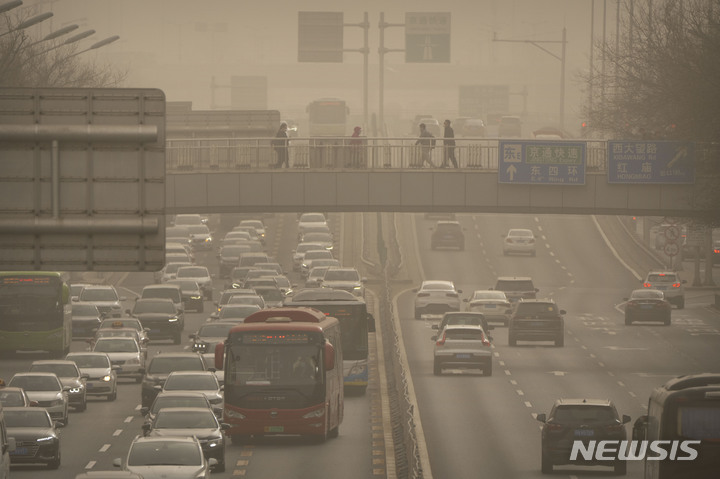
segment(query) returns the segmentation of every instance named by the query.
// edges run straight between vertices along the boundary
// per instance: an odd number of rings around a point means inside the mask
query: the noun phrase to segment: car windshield
[[[117,301],[118,297],[114,289],[106,288],[99,289],[99,288],[86,288],[81,291],[80,297],[80,301]]]
[[[267,302],[275,302],[282,301],[285,296],[279,289],[275,288],[258,288],[257,291],[260,296]]]
[[[446,316],[443,320],[443,324],[456,325],[483,325],[481,320],[482,316],[478,314],[466,314],[460,313],[458,314],[450,314]]]
[[[165,287],[163,288],[147,288],[143,290],[142,298],[166,298],[173,299],[177,298],[177,289],[169,287]]]
[[[93,351],[110,353],[119,352],[138,352],[139,350],[136,340],[126,340],[118,338],[109,338],[105,339],[103,338],[98,340],[95,344]]]
[[[436,290],[453,291],[453,286],[451,283],[443,282],[425,282],[422,286],[422,290]]]
[[[299,222],[302,223],[323,222],[327,221],[322,213],[305,213],[300,217]]]
[[[506,300],[506,297],[504,293],[499,291],[490,291],[486,292],[474,292],[472,299],[475,300]]]
[[[208,269],[204,267],[184,267],[177,270],[177,278],[190,277],[209,277]]]
[[[184,266],[188,266],[191,264],[189,263],[168,263],[166,267],[165,268],[165,273],[170,274],[175,274],[179,268]]]
[[[652,283],[672,283],[677,282],[677,276],[673,273],[659,273],[657,274],[649,274],[648,277],[647,282]]]
[[[175,314],[176,312],[174,304],[170,301],[137,301],[133,309],[133,314],[154,313],[160,313]]]
[[[209,404],[204,395],[200,395],[196,396],[158,396],[151,406],[151,411],[155,415],[160,409],[172,407],[203,407],[207,408]]]
[[[527,237],[532,237],[533,235],[532,231],[528,230],[520,229],[509,230],[508,236]]]
[[[163,389],[168,391],[173,390],[209,390],[218,389],[218,384],[214,374],[211,373],[207,374],[195,374],[185,375],[171,374],[168,378]]]
[[[108,357],[103,355],[74,355],[66,357],[70,360],[74,361],[79,368],[110,368],[110,362]]]
[[[235,324],[210,324],[208,325],[202,326],[198,332],[198,336],[203,337],[226,337],[229,331]]]
[[[26,404],[22,392],[19,390],[6,390],[0,389],[0,404],[5,407],[24,407]]]
[[[177,441],[148,441],[146,442],[137,442],[132,445],[129,453],[127,462],[128,466],[178,465],[181,466],[198,466],[202,465],[201,451],[195,442]]]
[[[228,304],[234,304],[255,305],[260,307],[264,307],[264,302],[263,298],[257,295],[235,295],[237,296],[232,296],[228,302]]]
[[[210,234],[209,229],[207,226],[203,225],[191,225],[187,227],[191,235],[192,234]]]
[[[580,423],[584,424],[603,423],[611,422],[617,420],[617,416],[611,408],[604,406],[576,405],[578,406],[564,406],[556,408],[549,422],[558,423]]]
[[[204,365],[200,357],[155,357],[152,360],[148,369],[148,373],[153,374],[167,374],[173,371],[184,370],[204,370]]]
[[[260,306],[256,304],[238,304],[234,305],[227,305],[222,308],[219,314],[219,319],[243,319],[255,312],[261,310]]]
[[[62,388],[60,383],[56,377],[48,375],[32,376],[29,375],[25,376],[16,376],[11,379],[9,386],[22,388],[26,391],[60,391]]]
[[[158,412],[157,417],[154,423],[154,427],[160,429],[205,429],[218,427],[217,421],[212,411],[206,408],[204,411],[192,411],[184,410],[174,411],[165,409]]]
[[[45,410],[41,409],[28,408],[25,410],[20,411],[16,410],[9,410],[4,413],[6,427],[29,427],[48,428],[52,427],[52,423],[48,414]]]
[[[298,253],[305,253],[309,251],[316,250],[320,250],[324,249],[323,245],[322,244],[314,243],[300,243],[297,248],[296,251]]]
[[[76,366],[72,364],[31,364],[30,368],[30,372],[46,372],[55,373],[59,377],[79,377],[79,372]]]
[[[355,270],[339,270],[329,269],[324,276],[324,281],[350,281],[357,282],[360,280],[359,273]]]
[[[96,305],[90,304],[74,304],[72,307],[72,316],[99,316],[100,314],[98,309]]]

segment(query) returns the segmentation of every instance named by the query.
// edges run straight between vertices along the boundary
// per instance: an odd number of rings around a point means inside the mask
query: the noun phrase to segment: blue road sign
[[[450,50],[451,12],[406,12],[405,32],[406,40],[405,44],[406,62],[431,63],[450,63]]]
[[[695,144],[688,142],[664,141],[608,141],[607,153],[608,163],[608,183],[636,183],[673,184],[693,184],[695,180],[694,160],[695,156]]]
[[[585,185],[586,147],[586,142],[563,141],[519,140],[500,140],[498,150],[498,183],[528,184],[579,185]]]

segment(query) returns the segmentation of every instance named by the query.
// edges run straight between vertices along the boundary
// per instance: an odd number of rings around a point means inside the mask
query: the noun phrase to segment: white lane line
[[[644,279],[622,259],[612,245],[603,231],[598,222],[595,215],[592,215],[591,217],[597,229],[601,235],[606,245],[619,262],[629,271],[635,276],[638,281]]]
[[[601,367],[605,367],[604,363],[599,361],[598,360],[598,365]]]
[[[507,376],[510,376],[511,374],[512,373],[508,370],[506,370],[504,371]]]
[[[112,446],[109,444],[104,444],[99,450],[98,452],[105,452]]]
[[[125,418],[124,423],[128,423],[132,422],[133,418],[133,416],[129,416]]]
[[[137,411],[138,411],[142,408],[142,404],[138,404],[134,409]]]
[[[96,462],[97,461],[91,461],[86,464],[85,469],[91,469],[95,466]]]
[[[122,429],[118,429],[113,432],[113,436],[116,437],[120,435],[123,431]]]
[[[625,387],[625,384],[621,381],[617,381],[618,385],[622,387]]]
[[[526,401],[523,403],[527,406],[525,407],[532,408],[532,404],[528,401]]]
[[[501,366],[505,366],[505,362],[501,360],[500,362],[499,360],[499,365]]]
[[[636,394],[631,391],[629,391],[629,395],[634,398],[638,397],[636,395]]]
[[[520,396],[524,396],[524,392],[521,390],[516,390],[516,393]]]

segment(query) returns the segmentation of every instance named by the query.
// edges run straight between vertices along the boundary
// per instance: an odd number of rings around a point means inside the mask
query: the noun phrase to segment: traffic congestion
[[[537,477],[549,473],[582,477],[600,472],[641,477],[643,460],[606,460],[593,452],[597,441],[628,441],[660,436],[647,427],[649,393],[678,375],[713,372],[716,364],[717,313],[709,306],[709,292],[687,289],[682,273],[651,268],[641,276],[636,270],[644,260],[627,263],[611,252],[631,238],[602,236],[602,223],[618,219],[453,215],[452,219],[421,215],[390,215],[405,263],[393,292],[394,317],[379,316],[380,281],[373,277],[379,252],[368,245],[374,223],[365,214],[276,214],[253,222],[254,235],[242,223],[220,216],[178,215],[168,230],[182,232],[180,223],[195,221],[208,226],[200,248],[191,236],[170,238],[186,252],[174,272],[68,276],[71,342],[50,353],[25,351],[5,357],[1,370],[6,386],[0,389],[9,435],[17,434],[11,458],[13,477],[62,477],[122,470],[148,477],[166,473],[169,463],[191,478],[243,474],[264,478],[288,469],[278,463],[278,454],[297,465],[311,449],[319,465],[341,453],[358,467],[351,477],[368,477],[385,449],[374,447],[374,428],[394,427],[391,417],[373,427],[370,418],[378,403],[370,370],[389,368],[370,353],[393,322],[399,327],[407,368],[413,379],[409,401],[417,406],[418,450],[425,451],[429,477],[471,477],[478,466],[498,477]],[[311,348],[309,324],[295,331],[280,318],[308,305],[320,312],[324,351]],[[704,402],[701,415],[685,411],[686,440],[713,438],[713,403]],[[456,223],[464,248],[437,249],[436,223]],[[581,241],[606,260],[603,269],[567,246],[567,227],[575,231],[572,241]],[[507,242],[531,242],[531,253],[507,255]],[[692,380],[692,386],[717,390],[717,375]],[[244,246],[230,268],[223,249]],[[315,411],[306,400],[317,396],[333,406]],[[3,287],[17,286],[22,274],[6,275]],[[320,233],[332,236],[332,242],[303,241]],[[27,275],[36,287],[46,289],[50,281]],[[705,441],[697,449],[692,442],[681,447],[707,454]],[[263,411],[287,411],[271,420],[262,418]],[[308,419],[287,415],[298,406]],[[331,468],[313,477],[332,477],[338,472]],[[339,323],[322,325],[326,317],[336,317]],[[48,413],[20,415],[24,408]],[[319,280],[309,279],[319,267],[323,272]],[[521,442],[524,453],[517,456],[515,441]],[[330,259],[338,265],[312,265]],[[163,450],[162,462],[150,452]]]

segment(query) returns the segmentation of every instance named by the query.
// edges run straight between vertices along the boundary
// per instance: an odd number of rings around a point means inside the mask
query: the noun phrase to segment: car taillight
[[[429,296],[429,293],[418,293],[417,296],[420,297],[425,297]]]
[[[445,343],[446,338],[444,332],[442,337],[436,341],[436,345],[439,346],[443,346]]]
[[[446,296],[451,297],[458,297],[458,294],[456,293],[446,293]]]
[[[563,428],[563,426],[558,424],[546,423],[545,422],[545,426],[548,432],[557,432],[562,430]]]
[[[486,346],[490,346],[491,344],[489,340],[487,338],[483,337],[482,342],[483,345]]]
[[[652,284],[650,283],[645,282],[647,283],[643,283],[643,287],[647,288],[651,288],[652,286]]]
[[[675,288],[679,288],[681,287],[681,283],[677,282],[679,283],[673,283],[672,287]]]

